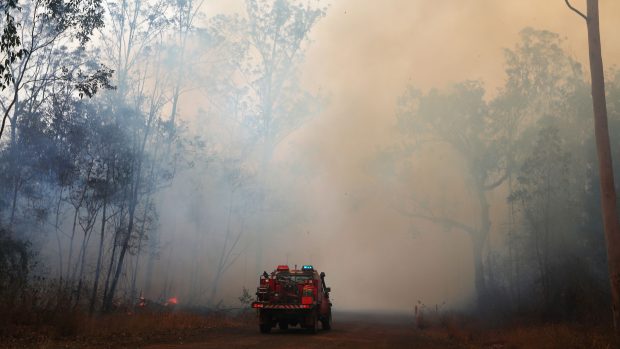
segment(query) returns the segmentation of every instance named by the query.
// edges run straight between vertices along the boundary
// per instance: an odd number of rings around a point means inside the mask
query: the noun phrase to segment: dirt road
[[[313,335],[297,328],[282,331],[275,329],[269,334],[260,334],[256,326],[222,330],[210,333],[199,340],[184,344],[181,338],[179,343],[159,344],[142,347],[150,349],[177,349],[222,348],[230,349],[243,348],[319,348],[323,349],[334,348],[458,348],[454,343],[445,339],[430,336],[414,328],[410,317],[391,315],[363,314],[334,314],[334,322],[332,331],[321,331],[317,334]]]

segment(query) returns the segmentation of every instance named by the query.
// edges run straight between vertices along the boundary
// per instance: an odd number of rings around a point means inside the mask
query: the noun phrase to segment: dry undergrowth
[[[603,349],[620,348],[620,342],[614,335],[610,325],[594,325],[567,323],[542,323],[536,320],[532,321],[522,320],[518,322],[500,324],[484,323],[469,316],[447,315],[425,317],[422,331],[429,336],[437,338],[448,338],[460,347],[469,348],[530,348],[534,349],[569,348],[582,348]]]
[[[145,343],[184,338],[196,337],[213,329],[232,328],[243,326],[251,320],[249,315],[230,315],[213,313],[208,315],[202,315],[184,312],[132,314],[121,313],[93,316],[76,312],[56,316],[53,321],[34,325],[11,325],[3,331],[4,335],[0,337],[0,348],[71,348],[94,347],[108,348],[132,346],[136,343]]]
[[[77,333],[86,336],[103,336],[129,333],[138,334],[148,333],[171,330],[180,330],[187,329],[232,327],[237,326],[239,322],[235,318],[222,315],[212,315],[206,316],[187,313],[162,313],[160,314],[136,314],[132,315],[120,314],[115,314],[99,317],[91,317],[85,316],[80,319],[77,325]]]
[[[581,325],[561,324],[545,324],[536,326],[532,325],[517,326],[490,332],[484,333],[481,339],[483,343],[492,343],[505,344],[504,347],[509,348],[586,348],[599,349],[618,348],[618,342],[614,337],[613,332],[608,328]]]

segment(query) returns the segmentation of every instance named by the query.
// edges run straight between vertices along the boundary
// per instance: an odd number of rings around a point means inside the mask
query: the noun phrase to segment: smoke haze
[[[428,304],[446,303],[451,308],[468,304],[473,295],[473,269],[469,237],[457,231],[449,231],[405,218],[395,209],[402,192],[418,186],[424,187],[429,197],[448,197],[463,193],[465,197],[448,210],[465,219],[476,211],[463,188],[459,173],[437,161],[451,155],[441,150],[417,156],[409,184],[390,180],[389,170],[376,163],[377,155],[398,143],[395,114],[396,101],[409,83],[423,90],[444,87],[463,80],[480,79],[485,83],[488,98],[493,97],[505,79],[503,49],[514,47],[524,27],[550,30],[563,36],[566,50],[587,67],[587,38],[584,22],[567,9],[562,1],[493,1],[489,0],[395,1],[343,1],[330,2],[327,14],[311,32],[305,61],[301,67],[303,86],[326,97],[320,112],[278,146],[272,163],[283,198],[299,215],[283,218],[291,212],[275,212],[269,216],[269,231],[263,234],[265,250],[262,266],[255,266],[255,239],[250,227],[242,239],[243,254],[225,276],[222,297],[232,302],[242,286],[252,289],[257,281],[259,270],[270,270],[278,264],[313,264],[328,275],[336,309],[363,309],[410,310],[418,299]],[[618,32],[620,3],[601,0],[603,55],[607,68],[619,64],[620,44],[613,36]],[[181,227],[178,201],[181,197],[175,196],[166,200],[172,205],[162,212],[163,239],[176,240]],[[242,4],[213,2],[206,7],[208,14],[234,13],[243,9]],[[505,195],[496,194],[489,199],[500,213],[505,202]],[[188,114],[197,109],[194,98],[185,98],[181,103]],[[192,261],[177,257],[178,270],[186,270]],[[190,276],[185,281],[180,273],[176,283],[189,282]],[[196,121],[189,119],[190,130]],[[190,239],[185,245],[196,245]]]

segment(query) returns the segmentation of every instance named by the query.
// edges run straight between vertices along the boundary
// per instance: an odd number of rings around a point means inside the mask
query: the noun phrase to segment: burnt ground
[[[332,348],[454,348],[461,347],[449,339],[430,336],[422,331],[415,329],[411,317],[395,315],[360,314],[335,313],[333,319],[333,329],[329,331],[320,331],[316,334],[311,334],[299,328],[292,328],[286,331],[281,331],[275,328],[268,334],[261,334],[256,325],[218,331],[196,341],[185,343],[182,340],[176,343],[154,344],[141,347],[151,349],[160,349],[237,348],[319,348],[323,349]]]

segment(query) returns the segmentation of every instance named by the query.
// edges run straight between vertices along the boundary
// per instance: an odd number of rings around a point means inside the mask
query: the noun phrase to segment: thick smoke
[[[558,2],[446,1],[393,1],[375,2],[339,1],[331,4],[326,15],[311,32],[305,61],[301,66],[302,82],[307,89],[324,93],[327,97],[320,113],[280,143],[270,165],[279,194],[285,205],[268,214],[265,231],[258,238],[249,226],[242,238],[239,257],[223,280],[221,298],[232,303],[242,287],[254,288],[260,270],[270,270],[278,264],[313,264],[328,275],[327,280],[332,287],[335,306],[339,309],[380,309],[409,311],[418,299],[428,304],[443,304],[455,308],[469,304],[473,296],[473,270],[469,237],[457,231],[445,231],[432,224],[413,223],[396,210],[400,193],[418,187],[427,187],[426,195],[441,203],[454,202],[445,198],[463,197],[447,211],[464,219],[475,214],[476,208],[468,201],[461,174],[445,163],[452,155],[441,150],[419,155],[408,185],[389,180],[391,169],[382,169],[376,156],[399,142],[395,116],[397,99],[409,83],[422,89],[441,88],[462,80],[482,79],[490,99],[505,80],[503,50],[514,45],[522,28],[530,26],[554,31],[565,37],[567,50],[582,62],[586,62],[586,37],[580,21]],[[170,242],[178,287],[194,278],[194,249],[205,249],[197,269],[207,275],[215,258],[208,256],[220,248],[222,236],[207,238],[213,245],[204,247],[182,232],[192,225],[179,210],[181,197],[175,194],[162,203],[162,231]],[[601,4],[604,56],[608,67],[618,62],[620,46],[612,40],[617,24],[618,4],[608,1]],[[490,198],[495,213],[501,217],[505,212],[506,193],[497,193]],[[216,195],[204,197],[200,206],[207,212],[225,203],[225,199]],[[264,257],[261,265],[255,265],[256,238],[264,240]],[[211,10],[233,13],[243,7],[239,4],[221,7],[214,3]],[[196,101],[186,97],[182,106],[189,114],[196,109]],[[214,230],[219,221],[206,220],[199,229]],[[189,127],[200,121],[189,119]]]

